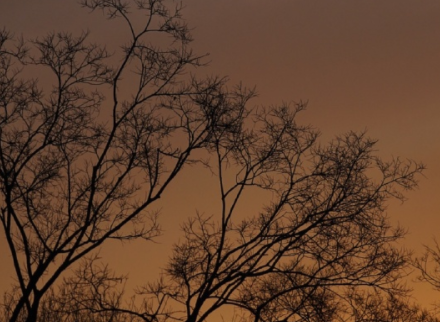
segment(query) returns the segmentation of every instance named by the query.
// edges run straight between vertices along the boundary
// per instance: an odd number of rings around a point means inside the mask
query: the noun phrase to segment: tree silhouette
[[[421,308],[417,305],[411,302],[406,296],[389,294],[384,296],[376,292],[366,292],[365,290],[356,292],[351,289],[350,294],[347,294],[346,299],[348,299],[348,310],[351,320],[358,322],[367,322],[371,321],[384,322],[404,322],[408,321],[421,322],[438,322],[439,320],[433,313]],[[336,320],[340,322],[344,320]]]
[[[428,245],[425,245],[425,251],[423,255],[417,258],[412,263],[419,273],[419,281],[426,282],[431,285],[434,290],[440,291],[440,246],[437,240],[438,239],[434,239],[432,246]],[[438,309],[440,303],[436,302],[432,304],[434,304]]]
[[[193,54],[189,48],[190,36],[187,27],[180,18],[180,6],[170,10],[160,1],[134,1],[134,9],[145,14],[145,24],[136,30],[129,17],[129,5],[118,1],[84,1],[82,5],[93,10],[101,9],[111,18],[121,18],[129,29],[129,36],[119,56],[112,57],[104,47],[87,42],[87,32],[77,36],[67,33],[53,33],[26,43],[15,39],[4,29],[0,34],[0,159],[1,221],[6,241],[11,253],[20,295],[10,316],[10,321],[17,321],[20,316],[26,316],[26,321],[36,321],[42,297],[71,265],[98,248],[108,239],[132,240],[138,238],[149,240],[158,234],[157,214],[149,207],[160,197],[185,164],[192,162],[190,156],[195,149],[207,149],[217,128],[235,128],[235,114],[239,114],[253,93],[242,89],[223,94],[225,80],[216,78],[201,80],[187,77],[188,68],[201,66],[200,57]],[[26,78],[33,69],[38,67],[41,73],[50,73],[54,84],[49,88],[40,87],[37,79]],[[168,41],[151,42],[157,34]]]
[[[343,294],[346,286],[359,287],[369,286],[392,292],[400,278],[399,272],[407,264],[409,254],[393,246],[393,242],[404,236],[402,229],[390,227],[384,209],[388,198],[403,198],[397,187],[410,188],[414,186],[414,175],[421,169],[417,165],[413,167],[397,159],[386,163],[373,155],[374,141],[352,132],[338,138],[323,147],[316,142],[317,134],[310,128],[297,125],[294,120],[301,106],[291,110],[286,106],[257,113],[252,121],[252,130],[245,131],[237,138],[218,143],[214,148],[217,164],[210,167],[218,180],[218,198],[221,202],[221,209],[211,216],[198,215],[189,219],[183,227],[184,237],[175,247],[163,279],[159,284],[148,285],[140,292],[154,297],[167,313],[161,316],[162,320],[205,321],[214,312],[223,307],[238,307],[247,319],[254,321],[330,321],[335,309],[329,305],[328,297],[333,293]],[[236,210],[247,191],[254,192],[258,190],[268,191],[271,195],[270,202],[258,213],[239,214]]]
[[[189,47],[191,39],[188,29],[180,15],[181,7],[167,8],[162,0],[136,0],[131,3],[117,0],[84,0],[81,5],[92,10],[102,10],[108,18],[124,20],[129,36],[118,55],[111,55],[104,47],[88,42],[87,34],[54,33],[26,42],[15,38],[4,29],[0,34],[0,159],[1,223],[15,270],[17,285],[3,300],[3,318],[11,321],[175,321],[202,322],[223,307],[234,307],[242,318],[257,321],[323,321],[333,318],[332,294],[343,294],[344,287],[370,287],[392,291],[409,256],[392,244],[404,235],[404,231],[390,226],[384,210],[389,198],[403,199],[402,191],[415,187],[417,174],[423,170],[423,165],[396,159],[386,162],[374,155],[375,142],[362,133],[347,133],[324,145],[318,141],[319,134],[313,127],[297,125],[297,114],[306,107],[303,103],[254,109],[246,105],[255,92],[239,86],[229,90],[224,78],[199,79],[186,74],[192,67],[202,66],[201,57],[194,54]],[[160,231],[156,212],[151,208],[187,164],[197,165],[209,170],[217,180],[219,209],[211,215],[196,214],[183,225],[183,237],[175,246],[161,279],[138,289],[137,297],[126,303],[117,283],[124,280],[96,262],[96,251],[109,239],[129,240],[154,238]],[[269,200],[258,214],[238,211],[248,196],[260,190]],[[28,74],[35,69],[51,73],[52,87],[46,88]],[[140,27],[132,20],[130,10],[145,13],[145,23]]]

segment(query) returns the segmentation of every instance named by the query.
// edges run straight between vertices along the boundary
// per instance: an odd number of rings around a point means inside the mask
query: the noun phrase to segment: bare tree
[[[218,128],[235,128],[235,114],[241,114],[246,102],[254,93],[241,89],[225,92],[223,79],[213,78],[200,81],[188,76],[189,68],[201,66],[200,57],[193,54],[189,47],[191,39],[188,29],[180,16],[181,7],[167,8],[161,0],[148,0],[133,1],[131,9],[127,1],[82,1],[83,6],[92,10],[101,10],[111,19],[121,19],[127,28],[128,37],[120,53],[112,55],[102,46],[88,42],[88,34],[53,33],[30,41],[21,41],[4,29],[0,34],[0,218],[4,235],[12,257],[17,283],[8,320],[37,321],[41,300],[63,273],[80,259],[96,250],[108,239],[130,240],[140,238],[148,240],[160,233],[156,212],[150,207],[162,194],[186,164],[194,161],[190,157],[194,150],[207,148]],[[36,78],[28,78],[35,70],[54,82],[46,89]],[[139,27],[130,19],[130,10],[144,14],[144,24]]]
[[[343,295],[347,287],[368,287],[397,294],[401,291],[399,281],[409,259],[409,253],[393,244],[404,236],[404,230],[390,226],[385,210],[387,199],[392,198],[403,199],[402,191],[416,186],[415,177],[424,166],[395,159],[386,163],[374,154],[375,141],[362,134],[350,133],[338,137],[325,146],[318,143],[318,133],[314,129],[296,124],[296,115],[305,107],[301,104],[258,110],[247,115],[241,131],[225,132],[223,128],[213,132],[214,137],[210,147],[212,159],[204,163],[217,180],[219,210],[211,215],[198,215],[189,219],[183,226],[183,238],[175,246],[168,265],[159,281],[139,288],[138,293],[144,296],[144,304],[133,314],[145,317],[145,321],[172,321],[203,322],[223,308],[236,308],[243,321],[267,322],[284,321],[330,321],[337,317],[338,305],[334,294]],[[255,194],[268,196],[268,203],[257,213],[239,210],[247,195]]]
[[[348,309],[346,312],[350,319],[346,319],[334,320],[337,321],[376,322],[405,322],[409,321],[414,322],[436,322],[440,321],[433,312],[430,312],[411,302],[411,298],[406,295],[408,294],[398,295],[388,294],[384,295],[377,292],[358,291],[350,290],[350,294],[346,295],[345,299],[348,299]]]
[[[230,90],[222,78],[197,79],[186,74],[189,68],[202,65],[200,58],[189,50],[190,34],[180,15],[181,7],[167,8],[161,0],[134,0],[132,10],[145,13],[145,23],[140,27],[131,19],[129,2],[114,0],[84,0],[81,5],[92,10],[101,10],[110,18],[125,21],[129,36],[120,54],[112,55],[103,47],[87,42],[87,33],[77,36],[67,33],[50,34],[29,42],[20,41],[4,30],[0,34],[0,161],[1,223],[12,258],[17,280],[16,288],[5,296],[3,313],[8,321],[48,321],[49,317],[66,321],[175,321],[202,322],[223,307],[236,307],[244,319],[256,321],[320,321],[333,318],[336,311],[331,296],[345,287],[368,286],[389,290],[393,288],[407,262],[408,254],[392,245],[405,234],[402,229],[390,227],[385,210],[389,198],[403,199],[402,191],[413,188],[423,165],[396,159],[384,163],[374,152],[375,142],[364,134],[348,133],[323,146],[318,142],[319,133],[311,127],[297,125],[296,116],[306,107],[303,103],[251,110],[246,104],[255,93],[240,86]],[[97,266],[94,255],[101,245],[109,239],[130,240],[139,238],[149,240],[160,233],[156,212],[151,208],[186,164],[198,164],[209,170],[217,180],[219,210],[211,215],[198,214],[183,225],[183,238],[174,247],[170,261],[160,281],[138,288],[139,297],[125,303],[117,286],[123,278],[111,274],[106,266]],[[259,192],[269,199],[258,214],[241,210],[249,195]],[[54,82],[49,89],[40,86],[37,79],[25,78],[35,69],[51,73]],[[76,267],[73,277],[60,277],[87,256],[92,256]]]
[[[432,286],[435,291],[440,291],[440,245],[435,238],[432,246],[425,245],[425,251],[423,255],[415,259],[413,263],[420,275],[419,277],[419,281],[428,283]],[[440,303],[435,301],[434,305],[438,308],[440,307]]]
[[[103,308],[110,306],[120,307],[122,303],[123,290],[127,276],[118,276],[102,263],[96,254],[92,257],[87,257],[82,259],[81,264],[77,267],[55,287],[50,288],[40,302],[38,321],[54,322],[57,321],[72,322],[87,321],[105,322],[110,321],[134,321],[132,317],[127,317],[116,311],[104,310]],[[13,297],[15,293],[9,293],[4,301],[5,306],[3,312],[2,321],[13,312],[6,311],[15,307],[11,304],[18,302]],[[27,318],[24,316],[23,321]]]

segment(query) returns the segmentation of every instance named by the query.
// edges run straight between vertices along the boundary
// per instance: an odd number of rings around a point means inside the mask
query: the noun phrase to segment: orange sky
[[[200,73],[230,75],[231,85],[240,81],[249,86],[256,86],[260,96],[251,103],[258,105],[278,104],[284,101],[309,100],[309,109],[300,116],[305,123],[311,123],[322,131],[324,139],[349,130],[367,130],[370,136],[379,139],[380,155],[384,157],[399,156],[425,162],[428,168],[418,190],[409,194],[409,201],[402,205],[394,203],[388,210],[391,217],[410,230],[405,245],[418,251],[436,235],[440,238],[440,201],[438,189],[440,180],[440,0],[389,0],[385,1],[319,0],[185,0],[184,17],[193,29],[194,49],[199,53],[210,52],[210,66]],[[0,24],[17,33],[25,36],[37,36],[49,31],[71,30],[74,34],[90,28],[92,37],[108,42],[122,38],[123,31],[104,23],[99,14],[89,15],[71,0],[12,0],[0,2]],[[141,277],[154,260],[150,254],[168,251],[169,243],[165,236],[142,257],[139,252],[144,252],[145,245],[124,246],[127,250],[117,259],[125,264],[119,268],[130,272],[134,280]],[[183,212],[182,218],[192,214],[197,205],[197,198],[184,206],[180,203],[190,198],[180,192],[176,186],[166,196],[176,195],[173,204],[164,204],[163,225],[169,231],[176,229],[172,213]],[[198,179],[189,171],[178,180],[192,180],[195,192],[203,183],[203,178]],[[440,294],[418,291],[417,295],[426,302]],[[10,275],[5,265],[0,267],[0,276],[7,279]],[[5,254],[0,254],[1,263],[5,262]],[[108,249],[103,251],[104,256],[112,253]],[[1,293],[5,284],[3,280],[0,286]]]

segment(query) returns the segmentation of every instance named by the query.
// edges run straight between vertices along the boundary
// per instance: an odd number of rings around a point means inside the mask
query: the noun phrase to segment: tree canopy
[[[241,85],[230,87],[226,77],[196,77],[193,69],[204,65],[204,56],[193,54],[189,29],[181,16],[182,5],[160,0],[83,0],[80,5],[92,11],[100,10],[110,19],[118,19],[126,23],[127,39],[118,52],[112,53],[102,44],[89,43],[87,32],[77,35],[63,31],[28,40],[17,38],[4,28],[0,34],[0,181],[2,238],[9,248],[16,279],[2,302],[1,318],[6,321],[175,321],[198,322],[207,321],[227,309],[236,321],[274,322],[279,321],[437,321],[421,309],[408,303],[401,283],[411,255],[396,244],[406,234],[403,229],[391,225],[385,210],[389,199],[404,200],[404,192],[415,187],[424,165],[398,158],[384,160],[376,154],[376,142],[363,132],[348,132],[324,144],[315,128],[298,123],[298,116],[307,106],[304,102],[261,107],[249,106],[256,92]],[[207,215],[202,211],[186,218],[175,218],[182,221],[182,236],[170,252],[169,261],[156,281],[139,284],[135,297],[125,298],[123,287],[125,279],[99,260],[96,252],[109,240],[154,240],[160,233],[160,215],[153,207],[189,164],[211,174],[217,188],[212,197],[219,207]],[[243,210],[252,194],[268,196],[258,212]],[[50,74],[53,81],[49,88],[31,73],[36,70]],[[143,26],[130,15],[134,12],[144,14]]]

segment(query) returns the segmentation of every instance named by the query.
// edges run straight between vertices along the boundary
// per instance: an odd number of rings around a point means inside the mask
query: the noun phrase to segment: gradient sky
[[[404,244],[418,252],[436,236],[440,239],[440,200],[439,196],[440,176],[440,0],[333,0],[184,0],[186,7],[183,14],[193,31],[195,51],[201,54],[209,51],[211,64],[201,73],[229,75],[232,85],[241,81],[246,85],[257,87],[259,95],[251,104],[260,105],[279,104],[283,102],[305,100],[309,102],[308,109],[299,117],[303,122],[312,124],[321,130],[323,141],[349,130],[367,130],[370,137],[379,139],[379,154],[386,159],[396,155],[424,162],[428,167],[418,189],[408,194],[409,199],[405,204],[392,203],[387,211],[392,219],[411,231]],[[92,37],[110,43],[123,38],[124,31],[105,23],[99,13],[90,15],[71,0],[9,0],[0,2],[0,25],[26,37],[41,35],[49,31],[71,31],[76,34],[89,28]],[[132,245],[112,245],[112,248],[126,249],[116,261],[109,256],[115,250],[104,249],[102,254],[114,264],[118,261],[125,263],[117,268],[124,272],[129,272],[133,282],[158,270],[149,268],[159,252],[167,253],[170,243],[165,236],[176,229],[172,214],[179,213],[182,218],[193,214],[199,200],[173,187],[165,197],[173,196],[174,203],[164,208],[163,227],[168,230],[156,245]],[[440,294],[426,291],[430,288],[416,285],[418,297],[427,304]],[[190,169],[179,180],[192,180],[195,192],[202,185],[204,178],[196,178]],[[0,266],[0,294],[10,274],[6,266]],[[6,255],[0,254],[2,264]],[[190,200],[182,207],[182,200]]]

